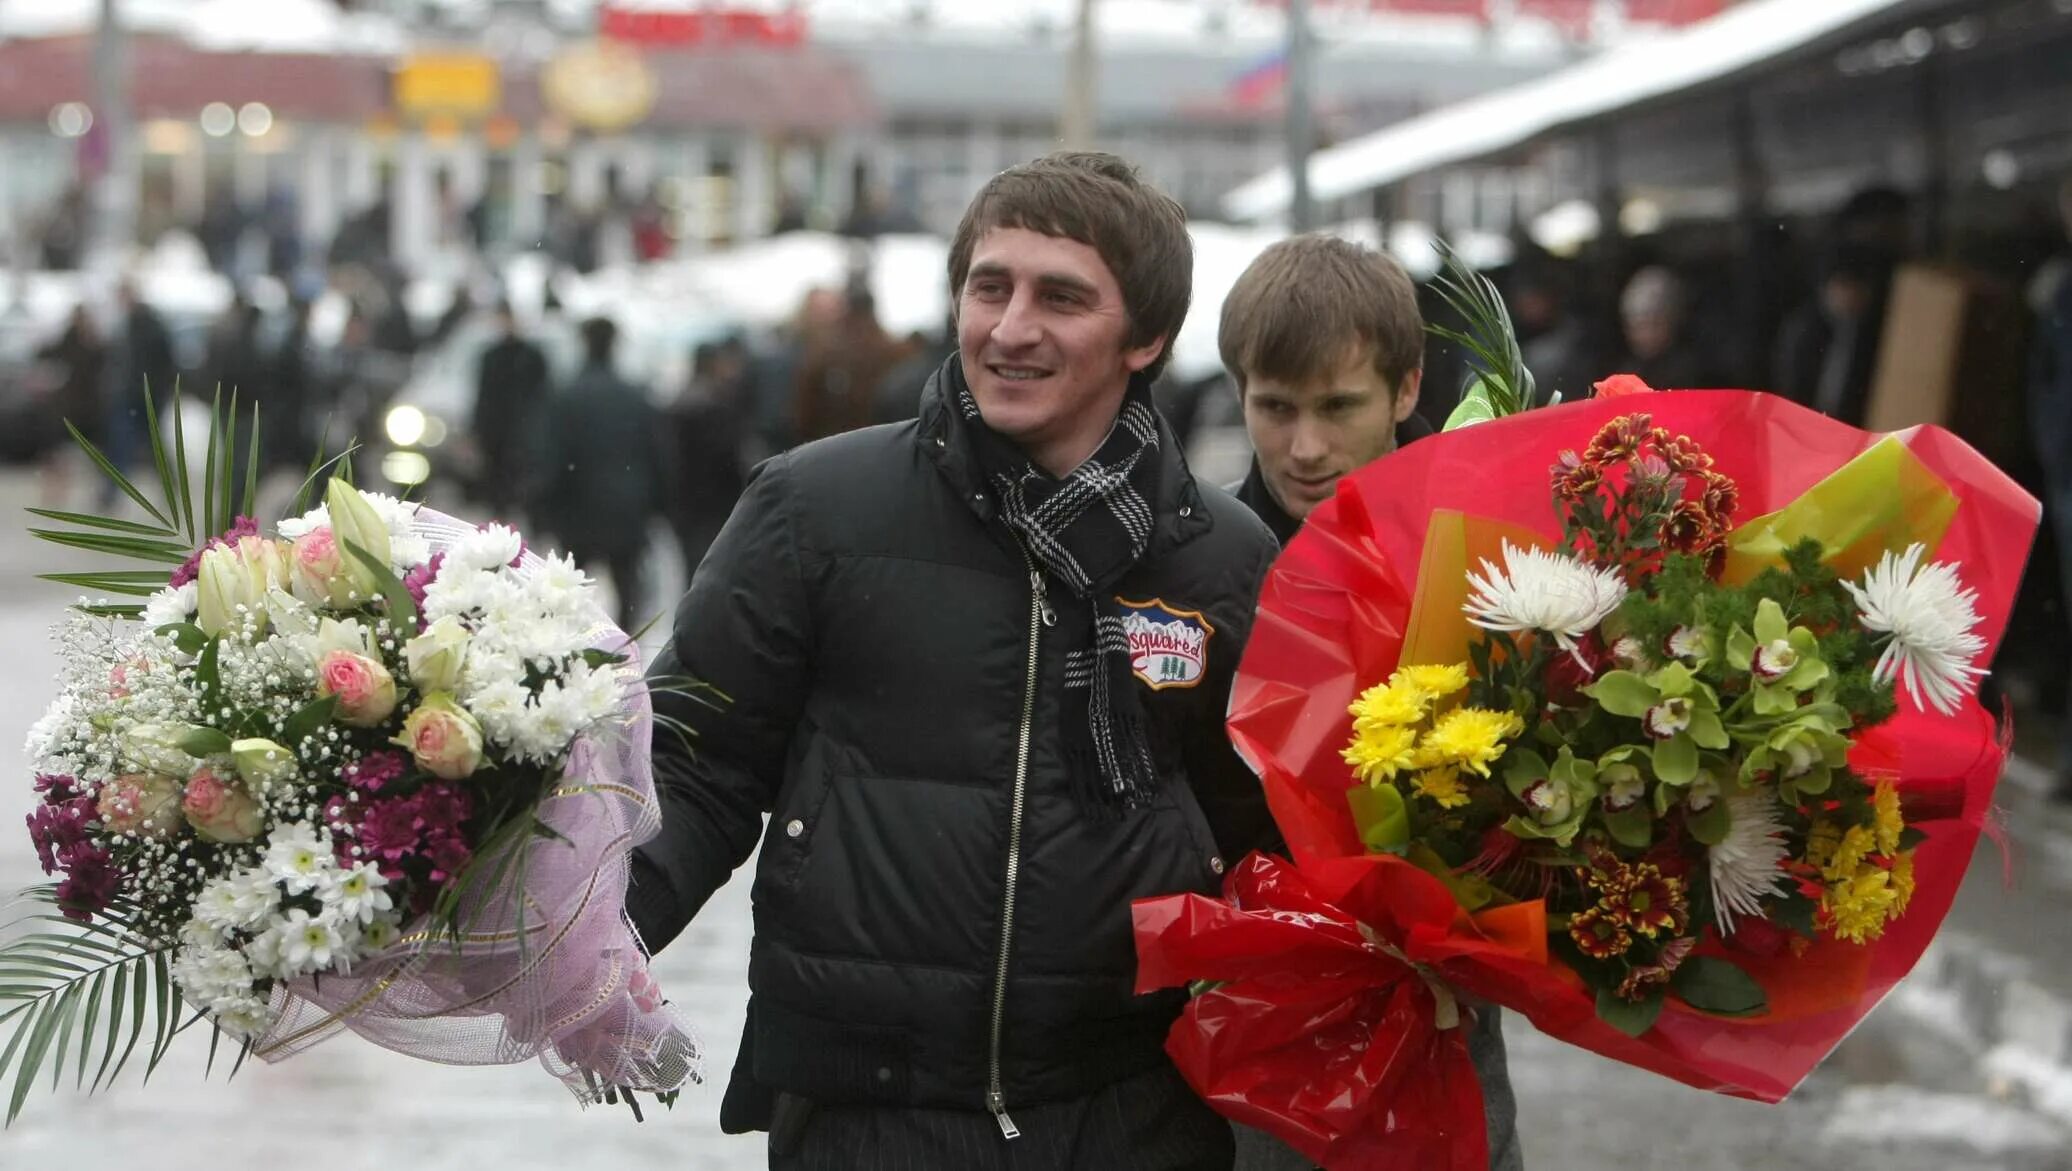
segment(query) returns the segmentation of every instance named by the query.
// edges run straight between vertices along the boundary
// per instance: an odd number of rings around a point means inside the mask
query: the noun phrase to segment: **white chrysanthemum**
[[[450,567],[479,571],[498,570],[518,558],[524,547],[518,532],[504,525],[492,523],[457,542],[447,550],[447,555],[441,566],[442,575]]]
[[[1533,549],[1519,549],[1507,540],[1502,545],[1505,565],[1502,571],[1486,559],[1481,562],[1483,575],[1468,574],[1474,593],[1462,607],[1473,624],[1486,630],[1514,632],[1535,631],[1551,634],[1561,647],[1577,654],[1576,639],[1593,629],[1621,604],[1627,589],[1614,570],[1594,568],[1572,556]]]
[[[227,931],[240,925],[243,916],[238,901],[237,891],[232,878],[219,876],[205,885],[193,904],[194,921],[202,924],[214,931]]]
[[[1767,789],[1727,797],[1731,825],[1724,840],[1708,848],[1710,879],[1718,924],[1723,936],[1733,932],[1735,915],[1761,917],[1760,900],[1784,894],[1782,864],[1789,854],[1775,796]]]
[[[360,943],[363,954],[374,955],[395,946],[400,938],[400,927],[397,916],[391,913],[377,915],[363,927]]]
[[[59,742],[76,718],[77,701],[70,695],[60,695],[31,726],[26,737],[24,751],[31,766],[40,769],[45,762],[57,754]]]
[[[187,622],[195,612],[198,602],[198,584],[191,581],[179,587],[167,587],[150,596],[144,603],[143,623],[147,629],[155,629],[163,625]]]
[[[275,1016],[268,1002],[255,995],[220,1000],[212,1009],[214,1022],[234,1039],[241,1040],[262,1035],[274,1024]]]
[[[579,596],[591,586],[591,582],[572,556],[564,554],[544,558],[539,565],[522,571],[530,588],[543,598],[558,598],[564,596]]]
[[[377,914],[391,910],[393,903],[385,889],[388,879],[376,869],[364,863],[357,863],[348,870],[333,871],[319,887],[319,899],[340,922],[372,923]]]
[[[334,867],[329,844],[321,840],[306,821],[276,826],[270,837],[263,863],[265,873],[282,884],[288,894],[301,894],[315,889]]]
[[[253,929],[263,924],[277,911],[281,898],[281,890],[276,880],[262,868],[243,870],[229,880],[235,911],[234,926],[244,929]]]
[[[1972,632],[1981,620],[1975,608],[1976,591],[1962,588],[1955,566],[1940,561],[1921,567],[1926,547],[1917,542],[1897,557],[1889,551],[1865,574],[1863,584],[1843,583],[1857,603],[1864,628],[1890,636],[1873,674],[1880,683],[1901,679],[1917,706],[1931,706],[1941,714],[1950,715],[1986,671],[1973,663],[1986,646],[1984,639]]]
[[[295,907],[266,934],[279,934],[279,970],[289,977],[328,970],[345,944],[337,922],[328,916],[312,916],[305,910]]]

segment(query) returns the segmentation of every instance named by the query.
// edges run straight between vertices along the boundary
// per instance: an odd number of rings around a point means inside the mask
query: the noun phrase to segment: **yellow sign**
[[[587,129],[610,132],[626,129],[646,117],[656,101],[656,81],[642,56],[635,50],[613,42],[593,41],[570,49],[552,60],[542,78],[542,92],[551,110]]]
[[[481,118],[495,112],[500,104],[500,82],[497,64],[490,58],[466,55],[439,54],[414,56],[406,60],[394,73],[393,95],[396,107],[405,117]]]

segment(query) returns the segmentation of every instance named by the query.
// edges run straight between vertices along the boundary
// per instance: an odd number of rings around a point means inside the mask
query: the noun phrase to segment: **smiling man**
[[[772,1168],[1229,1168],[1231,1128],[1188,1090],[1162,1050],[1179,994],[1135,995],[1129,903],[1169,891],[1216,891],[1227,864],[1272,836],[1262,792],[1222,732],[1228,692],[1274,541],[1230,495],[1195,482],[1148,393],[1188,310],[1192,250],[1181,209],[1114,156],[1067,152],[1002,172],[973,201],[950,249],[959,348],[928,383],[918,419],[812,442],[763,465],[700,568],[655,672],[695,677],[728,700],[715,708],[678,693],[657,694],[657,712],[695,731],[693,746],[660,735],[654,751],[663,830],[635,855],[628,909],[648,946],[665,946],[760,841],[748,1021],[720,1118],[726,1130],[769,1129]]]
[[[1222,307],[1219,351],[1238,389],[1256,461],[1237,493],[1285,545],[1317,506],[1332,497],[1341,478],[1431,431],[1414,412],[1422,378],[1424,330],[1411,281],[1400,265],[1385,254],[1327,235],[1310,234],[1279,242],[1262,253],[1236,282]],[[1492,1171],[1517,1171],[1522,1165],[1498,1012],[1493,1006],[1477,1007],[1470,1027],[1469,1050],[1483,1087]],[[1310,1167],[1307,1158],[1260,1131],[1238,1128],[1238,1171],[1291,1171]]]

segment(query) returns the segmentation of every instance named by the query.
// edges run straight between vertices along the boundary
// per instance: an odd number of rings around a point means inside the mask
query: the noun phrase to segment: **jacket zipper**
[[[1021,1135],[1006,1109],[1002,1088],[1001,1047],[1019,869],[1021,843],[1036,691],[1039,678],[1039,648],[1042,627],[1055,624],[1056,617],[1046,600],[1043,576],[1025,548],[1021,550],[1029,575],[1031,594],[1027,663],[1011,809],[1000,940],[991,1014],[988,1071],[987,1105],[1008,1141]]]

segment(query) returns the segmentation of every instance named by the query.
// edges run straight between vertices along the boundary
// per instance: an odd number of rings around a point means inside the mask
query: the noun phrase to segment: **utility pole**
[[[132,73],[128,39],[121,22],[118,0],[100,0],[94,54],[97,94],[92,116],[100,132],[101,160],[91,197],[96,213],[95,249],[107,264],[120,264],[134,242],[138,176],[131,105]]]
[[[1095,37],[1095,0],[1079,0],[1067,77],[1067,87],[1060,125],[1060,137],[1067,149],[1091,149],[1095,144],[1098,127],[1098,85]]]
[[[1309,182],[1308,163],[1314,142],[1312,82],[1313,52],[1308,0],[1286,0],[1287,32],[1286,133],[1290,182],[1289,229],[1296,233],[1310,231],[1315,225],[1315,214]]]

